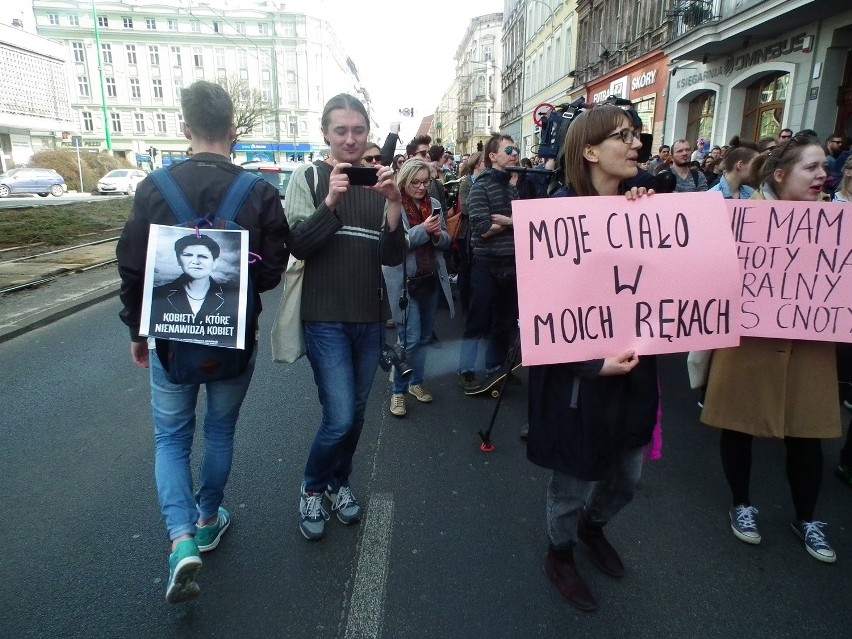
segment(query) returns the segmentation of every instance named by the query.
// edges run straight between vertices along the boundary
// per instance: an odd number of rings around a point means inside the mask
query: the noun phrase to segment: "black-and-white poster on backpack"
[[[140,335],[244,350],[248,294],[248,232],[244,230],[208,230],[152,224],[149,232],[140,329]]]

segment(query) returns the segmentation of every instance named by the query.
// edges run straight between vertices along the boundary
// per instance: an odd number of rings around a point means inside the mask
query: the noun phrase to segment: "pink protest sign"
[[[535,365],[586,360],[617,355],[631,348],[641,355],[735,346],[739,343],[740,312],[738,295],[741,279],[728,215],[721,193],[688,193],[646,196],[632,202],[623,197],[555,198],[512,202],[518,283],[519,310],[523,365]]]
[[[741,298],[742,335],[824,341],[852,342],[852,209],[848,203],[840,203],[748,200],[743,201],[728,200],[728,207],[742,273]]]

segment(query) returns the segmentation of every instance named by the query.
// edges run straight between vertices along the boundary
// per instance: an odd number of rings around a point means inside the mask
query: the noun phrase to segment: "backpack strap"
[[[318,177],[317,167],[315,163],[311,163],[309,171],[305,175],[308,186],[311,193],[313,203],[316,208],[318,206],[316,189]]]
[[[189,223],[197,219],[197,215],[188,202],[185,195],[167,168],[160,168],[150,173],[149,175],[169,206],[179,223]]]
[[[233,222],[237,214],[242,208],[245,202],[256,183],[262,179],[261,177],[244,171],[233,181],[221,203],[215,217],[225,220]]]
[[[699,185],[699,181],[698,172],[697,170],[693,170],[691,171],[696,191],[698,191]]]

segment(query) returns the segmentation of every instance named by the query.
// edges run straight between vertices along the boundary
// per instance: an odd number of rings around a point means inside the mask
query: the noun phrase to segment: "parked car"
[[[241,167],[247,171],[258,175],[277,188],[281,199],[285,198],[286,191],[291,175],[301,165],[292,163],[247,162]]]
[[[68,189],[61,175],[53,169],[37,168],[16,168],[0,174],[0,198],[5,198],[15,194],[31,193],[46,197],[50,193],[56,197],[62,196]]]
[[[143,171],[136,169],[117,169],[109,172],[99,180],[97,184],[98,192],[103,194],[114,193],[124,193],[130,195],[134,193],[139,183],[148,175]]]

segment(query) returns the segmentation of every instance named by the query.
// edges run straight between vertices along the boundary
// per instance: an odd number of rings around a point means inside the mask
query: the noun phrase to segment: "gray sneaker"
[[[791,523],[792,529],[803,541],[806,549],[809,554],[820,561],[833,564],[836,560],[836,554],[822,530],[827,524],[820,521],[799,521]]]
[[[730,508],[729,515],[731,524],[731,528],[735,536],[742,541],[751,544],[759,544],[761,540],[761,536],[757,524],[756,517],[758,510],[752,506],[741,504]]]
[[[340,522],[347,525],[361,520],[363,510],[357,502],[349,486],[340,486],[335,493],[330,486],[325,493],[326,497],[331,501],[332,509]]]
[[[465,372],[458,375],[458,383],[465,392],[470,392],[478,390],[483,386],[476,378],[474,373],[470,372]]]
[[[300,531],[305,538],[313,541],[323,539],[325,532],[325,523],[330,517],[329,513],[323,508],[323,492],[306,492],[303,484],[301,493],[300,506]]]

